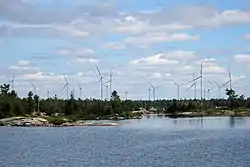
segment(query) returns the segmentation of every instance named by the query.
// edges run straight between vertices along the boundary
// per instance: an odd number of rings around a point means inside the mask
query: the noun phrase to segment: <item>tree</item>
[[[2,95],[5,96],[7,95],[10,89],[10,85],[8,84],[4,84],[0,86],[0,90]]]
[[[236,90],[230,89],[227,88],[225,91],[227,96],[228,96],[228,99],[236,99],[238,96],[235,91]]]
[[[39,112],[39,96],[37,95],[34,96],[35,107],[37,112]]]
[[[228,96],[229,103],[229,107],[232,109],[238,106],[236,99],[238,96],[235,91],[236,90],[230,89],[227,88],[225,91],[227,96]]]
[[[31,90],[28,94],[28,99],[27,97],[28,101],[28,113],[32,113],[34,111],[34,107],[33,94]]]
[[[114,114],[119,114],[121,112],[120,109],[121,101],[119,96],[117,92],[118,91],[113,91],[111,95],[111,104],[112,110]]]

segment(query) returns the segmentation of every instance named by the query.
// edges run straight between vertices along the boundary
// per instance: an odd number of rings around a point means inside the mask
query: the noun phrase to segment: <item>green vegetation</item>
[[[62,117],[52,117],[48,119],[48,122],[54,125],[60,125],[67,122],[67,119],[66,119]]]
[[[0,126],[5,126],[5,124],[4,123],[0,121]]]
[[[207,115],[211,116],[216,115],[238,115],[250,115],[250,98],[246,99],[243,95],[239,97],[233,89],[226,89],[227,99],[195,100],[164,100],[166,99],[153,101],[143,100],[121,100],[117,92],[113,90],[110,101],[103,101],[95,99],[75,99],[73,92],[69,99],[58,99],[56,94],[54,98],[40,99],[38,95],[35,95],[31,92],[29,92],[26,98],[19,98],[14,90],[10,91],[10,85],[5,84],[0,86],[0,118],[4,118],[18,116],[31,116],[34,114],[38,114],[50,117],[49,122],[56,124],[63,124],[67,119],[67,122],[73,122],[80,119],[86,120],[97,119],[127,119],[141,116],[141,112],[131,112],[134,111],[139,111],[139,108],[144,108],[152,112],[176,115],[186,113],[194,113],[194,115]]]
[[[33,92],[28,92],[27,98],[22,98],[18,97],[15,91],[10,91],[10,85],[5,84],[0,86],[0,119],[5,118],[17,116],[31,116],[35,114],[43,114],[46,116],[52,117],[51,121],[59,124],[63,123],[62,119],[67,119],[67,122],[71,121],[75,121],[79,119],[86,119],[84,120],[93,119],[104,119],[115,118],[119,117],[126,116],[126,118],[131,118],[139,115],[131,112],[140,107],[143,106],[143,103],[136,103],[132,101],[122,101],[116,91],[112,92],[111,101],[104,101],[93,99],[84,99],[86,100],[79,99],[75,99],[73,92],[68,100],[58,99],[56,94],[54,98],[40,99],[38,95],[34,95]]]

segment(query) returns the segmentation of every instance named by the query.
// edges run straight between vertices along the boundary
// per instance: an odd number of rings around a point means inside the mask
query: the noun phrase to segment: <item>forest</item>
[[[42,99],[31,91],[27,93],[27,97],[23,98],[19,97],[15,91],[10,89],[10,84],[4,84],[0,86],[0,118],[6,118],[16,116],[29,116],[35,113],[44,113],[48,116],[53,116],[58,114],[70,117],[76,119],[107,119],[116,116],[128,118],[133,117],[135,112],[131,111],[138,111],[141,107],[149,111],[156,113],[172,114],[190,112],[197,113],[205,111],[213,112],[213,111],[225,109],[238,111],[240,109],[246,111],[250,108],[250,98],[246,98],[242,95],[239,97],[233,89],[226,89],[225,92],[228,97],[227,99],[214,99],[206,100],[204,99],[200,100],[196,99],[188,100],[190,99],[176,100],[177,99],[169,100],[164,99],[152,101],[146,100],[121,100],[117,92],[113,90],[110,101],[103,101],[96,99],[76,99],[72,92],[69,99],[59,99],[56,95],[52,98]]]

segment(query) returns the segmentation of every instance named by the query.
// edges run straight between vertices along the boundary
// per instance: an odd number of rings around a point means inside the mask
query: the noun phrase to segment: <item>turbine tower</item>
[[[202,102],[203,94],[203,90],[202,92],[203,88],[203,65],[201,60],[201,66],[200,73],[200,77],[201,81],[200,79],[201,84],[200,82],[201,90],[201,100]]]
[[[179,84],[173,80],[173,82],[177,87],[177,94],[178,102],[180,99],[180,86],[182,86],[182,84]]]
[[[129,99],[128,98],[128,91],[125,91],[125,100]]]
[[[15,77],[13,76],[11,80],[9,82],[11,83],[11,87],[12,91],[14,91],[14,87],[16,82],[15,81]]]
[[[156,99],[156,88],[159,86],[155,86],[151,84],[153,95],[154,102]]]
[[[232,84],[231,71],[229,67],[229,73],[228,71],[229,77],[229,87],[231,91],[232,88]]]
[[[79,95],[80,100],[82,97],[82,87],[83,86],[79,85],[79,92],[80,90]]]
[[[112,92],[112,81],[113,73],[111,68],[110,73],[110,88],[109,86],[110,90],[110,95],[113,93]],[[110,97],[110,101],[111,100],[111,96]]]
[[[151,86],[150,85],[148,91],[149,95],[148,93],[149,102],[151,99]]]
[[[106,100],[109,100],[109,86],[108,85],[104,85],[106,89]]]
[[[47,87],[47,97],[49,100],[50,96],[50,91]]]

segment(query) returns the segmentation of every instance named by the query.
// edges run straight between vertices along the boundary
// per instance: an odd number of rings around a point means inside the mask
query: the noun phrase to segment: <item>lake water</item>
[[[52,128],[36,127],[31,128],[9,127],[0,127],[0,167],[197,167],[250,167],[250,118],[234,118],[224,117],[202,118],[192,118],[170,119],[153,115],[140,120],[129,120],[120,122],[124,125],[117,127],[74,127]]]

